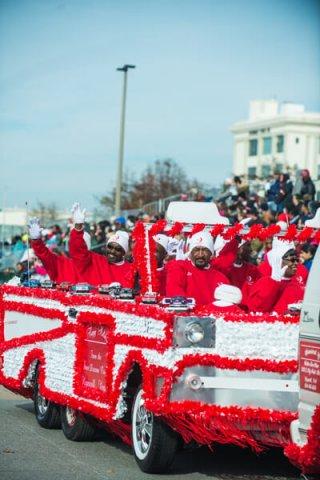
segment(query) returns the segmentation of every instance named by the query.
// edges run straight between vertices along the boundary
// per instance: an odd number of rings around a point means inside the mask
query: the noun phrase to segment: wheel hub
[[[75,424],[76,418],[76,414],[75,410],[70,407],[66,407],[66,418],[69,425],[72,426]]]
[[[45,415],[48,409],[49,403],[49,401],[44,397],[38,393],[37,398],[37,404],[39,412],[41,415]]]
[[[150,446],[152,434],[152,427],[153,417],[151,413],[147,412],[143,405],[140,405],[137,411],[136,426],[136,433],[139,447],[142,453],[146,453]]]

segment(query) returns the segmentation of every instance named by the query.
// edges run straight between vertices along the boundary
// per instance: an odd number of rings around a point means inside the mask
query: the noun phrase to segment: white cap
[[[222,301],[227,305],[240,304],[242,300],[242,294],[241,290],[237,287],[231,285],[225,284],[221,284],[216,288],[214,292],[214,296],[215,300]]]
[[[212,254],[214,253],[214,244],[213,239],[211,235],[208,231],[202,231],[193,235],[190,240],[189,250],[190,254],[194,248],[199,247],[204,247],[208,249],[209,249]]]
[[[84,230],[83,237],[83,238],[87,246],[88,250],[92,249],[91,248],[91,237],[89,233],[85,231]]]
[[[295,246],[293,242],[278,239],[277,237],[274,237],[272,244],[272,249],[268,252],[267,257],[270,264],[272,263],[272,258],[278,257],[282,258],[289,250],[294,249],[295,249]]]
[[[169,241],[170,240],[168,236],[163,234],[158,234],[153,236],[154,241],[159,244],[167,251],[168,251],[168,247]]]
[[[110,237],[107,242],[107,246],[110,243],[115,243],[119,244],[124,250],[126,254],[127,253],[129,248],[129,236],[127,232],[121,230],[117,230],[115,234]]]

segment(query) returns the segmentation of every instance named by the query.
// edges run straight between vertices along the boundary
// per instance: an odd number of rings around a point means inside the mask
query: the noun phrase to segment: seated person
[[[305,281],[298,273],[298,269],[299,259],[293,243],[279,240],[275,238],[273,243],[273,247],[268,256],[271,272],[271,276],[263,276],[250,287],[245,303],[250,311],[270,312],[275,312],[283,314],[288,311],[288,305],[302,301],[304,293]]]
[[[153,240],[155,241],[156,245],[157,274],[158,278],[158,292],[161,296],[165,296],[166,292],[167,263],[176,258],[177,247],[179,246],[179,241],[174,238],[168,236],[164,234],[158,234],[153,236]]]
[[[225,273],[229,279],[231,284],[241,289],[244,285],[246,283],[252,284],[262,276],[257,266],[251,263],[250,261],[252,250],[250,242],[246,241],[241,243],[237,252],[235,261],[226,269]]]
[[[82,282],[86,282],[92,285],[108,284],[116,282],[120,283],[122,287],[129,288],[133,288],[133,276],[132,265],[124,259],[129,249],[129,236],[127,232],[121,230],[114,233],[107,241],[106,256],[92,252],[88,248],[83,238],[85,210],[81,210],[79,204],[75,204],[72,211],[73,215],[74,228],[70,232],[69,248],[70,256],[73,262]]]
[[[166,296],[171,297],[178,296],[191,297],[195,299],[197,305],[204,305],[213,302],[213,292],[220,283],[229,284],[227,277],[213,267],[211,262],[214,251],[214,245],[212,237],[210,233],[206,231],[202,231],[193,235],[190,240],[189,247],[189,258],[185,260],[174,260],[168,263],[167,268]]]
[[[54,253],[47,247],[41,238],[41,227],[37,218],[31,218],[29,225],[29,236],[31,240],[31,245],[35,254],[41,261],[47,273],[52,281],[59,283],[67,281],[67,282],[74,283],[81,281],[74,264],[71,259],[65,256]]]
[[[262,276],[271,276],[271,270],[272,270],[270,262],[269,257],[273,249],[277,242],[284,242],[281,240],[276,239],[278,238],[274,238],[273,241],[271,250],[268,251],[265,256],[263,261],[262,261],[258,267],[259,270]],[[296,276],[301,278],[305,284],[308,277],[308,273],[309,273],[308,269],[301,262],[297,267]]]

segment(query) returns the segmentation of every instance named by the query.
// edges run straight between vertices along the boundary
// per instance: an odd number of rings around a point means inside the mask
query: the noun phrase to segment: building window
[[[266,178],[270,176],[271,172],[271,166],[266,164],[263,164],[261,167],[261,174],[262,178]]]
[[[296,137],[295,139],[295,143],[298,144],[299,142],[299,137]]]
[[[282,173],[283,167],[284,166],[280,163],[277,163],[275,164],[274,173]]]
[[[257,155],[258,147],[258,140],[256,139],[251,139],[249,142],[249,156],[255,156]]]
[[[271,154],[271,148],[272,146],[271,137],[264,137],[263,140],[263,154]]]
[[[255,179],[256,177],[256,167],[248,167],[248,178],[251,179]]]
[[[278,135],[277,138],[277,142],[276,149],[277,153],[283,153],[284,151],[284,135]]]

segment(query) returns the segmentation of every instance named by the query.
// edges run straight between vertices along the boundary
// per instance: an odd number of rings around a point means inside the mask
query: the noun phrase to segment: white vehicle
[[[192,442],[199,445],[232,444],[253,448],[258,453],[265,446],[280,446],[291,460],[305,472],[320,472],[320,248],[316,255],[307,286],[301,317],[300,338],[298,315],[213,311],[205,312],[192,304],[186,305],[180,298],[170,310],[170,302],[160,303],[158,292],[152,289],[153,272],[149,226],[136,226],[135,243],[143,260],[139,266],[144,282],[141,298],[123,300],[94,291],[79,295],[68,285],[65,290],[4,285],[0,287],[0,383],[8,388],[33,399],[37,421],[44,428],[61,428],[69,440],[88,440],[94,438],[97,420],[132,446],[136,461],[143,472],[161,473],[169,468],[178,445]],[[208,231],[216,224],[229,228],[213,204],[189,203],[187,222],[194,218],[206,224]],[[183,220],[186,203],[169,208],[171,227],[173,222]],[[300,386],[298,376],[298,343],[300,347]]]
[[[290,449],[288,449],[288,455],[292,460],[298,464],[304,462],[303,457],[310,455],[314,457],[320,466],[320,250],[318,247],[308,279],[300,319],[299,350],[299,393],[298,418],[292,422],[290,430],[292,441],[298,448],[292,448],[292,455],[290,455]],[[309,433],[316,428],[316,432],[312,435]],[[313,437],[317,437],[315,443]]]

